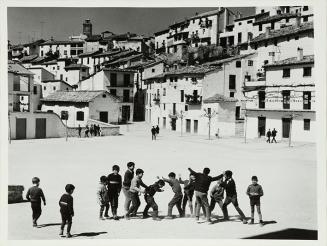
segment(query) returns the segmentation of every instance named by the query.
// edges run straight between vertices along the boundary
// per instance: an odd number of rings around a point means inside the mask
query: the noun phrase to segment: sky
[[[25,43],[41,38],[49,40],[52,35],[55,40],[67,40],[69,36],[82,34],[82,24],[85,19],[90,19],[93,26],[93,34],[99,34],[103,31],[108,30],[117,34],[129,32],[146,35],[151,35],[155,32],[166,29],[168,26],[176,21],[182,20],[186,17],[194,16],[196,12],[200,13],[212,10],[216,8],[130,8],[57,8],[44,7],[40,8],[32,7],[17,7],[13,8],[8,8],[8,39],[12,44]],[[244,16],[254,14],[254,8],[244,7],[238,8],[229,8],[233,11],[239,10]]]

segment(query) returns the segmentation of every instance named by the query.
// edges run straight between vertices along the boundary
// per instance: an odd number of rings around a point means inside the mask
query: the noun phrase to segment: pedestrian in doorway
[[[44,194],[42,189],[40,187],[39,189],[40,180],[38,177],[34,177],[33,179],[32,177],[32,182],[33,186],[27,190],[26,198],[31,204],[32,211],[33,227],[36,227],[37,225],[37,221],[41,215],[42,211],[41,206],[41,198],[45,207],[46,203],[46,202]]]
[[[90,132],[91,138],[94,134],[94,126],[95,125],[91,124],[90,128]]]
[[[73,200],[72,193],[74,192],[75,186],[71,184],[67,184],[65,187],[65,191],[66,191],[61,197],[59,201],[60,210],[62,221],[59,235],[62,236],[63,234],[64,228],[67,223],[67,238],[68,238],[72,237],[71,232],[72,222],[72,218],[74,215]]]
[[[181,207],[183,196],[182,190],[181,187],[179,180],[176,179],[176,175],[174,172],[170,172],[168,175],[168,179],[167,179],[163,177],[162,178],[163,181],[168,183],[171,187],[173,192],[174,192],[174,195],[172,199],[168,204],[168,213],[166,218],[168,219],[172,219],[173,218],[172,213],[173,207],[176,206],[178,210],[180,217],[184,217],[184,215],[183,211]]]
[[[260,199],[262,195],[263,197],[263,191],[262,186],[258,184],[258,180],[257,176],[252,176],[251,181],[252,179],[252,184],[250,185],[249,186],[246,193],[249,197],[250,198],[251,214],[251,220],[250,224],[254,224],[254,210],[255,210],[254,206],[256,206],[258,215],[259,217],[259,222],[262,227],[264,224],[262,218],[260,203]]]
[[[269,143],[270,143],[270,139],[272,134],[270,129],[269,129],[266,135],[267,137],[267,138],[266,142]]]
[[[277,130],[276,132],[275,127],[272,132],[272,139],[271,143],[275,142],[276,144],[277,142],[275,138],[277,134]]]
[[[125,200],[124,207],[126,213],[127,213],[130,207],[131,201],[130,194],[129,196],[129,191],[131,184],[132,179],[134,178],[134,173],[135,163],[133,162],[128,162],[127,165],[127,169],[124,175],[124,181],[123,179],[122,189],[125,196]]]
[[[152,140],[156,140],[156,129],[153,125],[151,131],[152,136]]]
[[[89,127],[87,124],[86,126],[85,129],[86,127],[85,132],[85,137],[89,137]]]
[[[143,219],[150,217],[148,213],[148,211],[151,207],[153,210],[153,220],[159,221],[161,220],[158,216],[158,206],[154,199],[154,196],[156,192],[163,192],[162,188],[164,187],[165,183],[163,180],[159,180],[152,185],[148,186],[145,190],[144,198],[147,204],[143,212]]]
[[[120,174],[119,175],[120,168],[118,165],[114,165],[112,168],[112,173],[108,175],[107,180],[108,183],[109,199],[111,207],[111,209],[114,220],[118,220],[119,219],[117,215],[118,203],[118,199],[121,191],[122,185],[122,178]]]
[[[80,125],[78,125],[78,130],[79,138],[81,138],[81,133],[82,129]]]
[[[228,170],[224,173],[225,178],[224,182],[221,184],[224,188],[226,192],[226,197],[224,202],[223,207],[224,220],[229,220],[228,212],[227,207],[231,202],[241,217],[241,219],[243,222],[243,224],[247,224],[247,221],[245,216],[241,209],[239,207],[237,196],[236,187],[234,179],[232,177],[232,171]]]
[[[156,127],[156,135],[160,135],[159,134],[160,129],[158,125]]]

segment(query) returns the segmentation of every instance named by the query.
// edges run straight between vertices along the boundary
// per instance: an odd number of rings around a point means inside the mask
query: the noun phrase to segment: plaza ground
[[[121,239],[132,238],[218,238],[233,239],[250,237],[285,230],[291,228],[313,230],[317,230],[316,145],[307,143],[296,143],[289,149],[287,141],[276,144],[266,144],[263,139],[250,140],[245,144],[244,139],[232,138],[207,140],[207,136],[186,135],[182,137],[178,133],[162,130],[157,141],[151,141],[150,127],[142,123],[121,127],[122,136],[88,138],[70,138],[67,142],[63,139],[53,139],[12,141],[9,147],[9,184],[25,186],[24,197],[34,175],[41,178],[41,186],[47,199],[47,203],[39,220],[40,228],[32,228],[30,203],[9,204],[9,239],[62,239],[58,236],[60,219],[58,200],[64,192],[64,188],[67,183],[73,183],[76,187],[74,194],[75,217],[73,219],[72,233],[79,239],[86,238],[104,239],[109,238]],[[235,209],[229,205],[231,221],[209,224],[205,223],[197,224],[193,218],[179,218],[157,222],[151,219],[111,220],[99,221],[98,216],[99,207],[96,198],[99,176],[110,174],[112,165],[120,165],[123,176],[128,161],[134,161],[137,168],[145,169],[144,182],[149,185],[156,181],[156,176],[166,176],[172,171],[186,179],[189,173],[186,168],[190,167],[199,172],[205,167],[210,167],[212,177],[228,169],[234,172],[240,206],[246,216],[250,216],[249,200],[245,193],[253,175],[257,175],[264,191],[262,202],[263,220],[269,223],[263,227],[257,225],[243,225],[239,220]],[[166,184],[164,193],[158,193],[155,197],[159,207],[159,215],[164,216],[167,212],[167,205],[173,194],[170,187]],[[118,214],[123,215],[124,194],[121,194],[119,201],[120,205]],[[221,219],[222,212],[217,206],[213,212],[214,222],[218,212]],[[139,213],[143,210],[145,203],[142,195]],[[172,211],[177,216],[177,208]],[[255,219],[257,223],[257,213]]]

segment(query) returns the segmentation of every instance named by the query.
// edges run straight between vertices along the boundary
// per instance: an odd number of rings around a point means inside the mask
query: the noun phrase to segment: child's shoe
[[[247,224],[247,220],[245,219],[243,219],[243,224]]]
[[[130,216],[126,214],[125,216],[124,214],[124,218],[127,220],[130,220]]]
[[[165,219],[173,219],[173,217],[171,216],[166,216]]]
[[[69,233],[67,233],[66,237],[69,238],[71,238],[73,236]]]
[[[63,230],[60,230],[60,231],[59,235],[62,236],[63,236]]]
[[[254,223],[254,219],[251,219],[250,223],[248,224],[253,225]]]
[[[145,219],[151,217],[147,214],[143,214],[142,218]]]
[[[119,220],[119,218],[116,214],[113,218],[115,220]]]
[[[261,219],[259,223],[261,227],[264,226],[264,223]]]

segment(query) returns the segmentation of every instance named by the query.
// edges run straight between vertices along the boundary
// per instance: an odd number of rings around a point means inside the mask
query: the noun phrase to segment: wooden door
[[[26,118],[16,118],[16,139],[26,139],[26,129],[27,125],[26,122]]]
[[[190,119],[186,119],[186,132],[189,133],[191,132],[191,120]]]
[[[282,118],[282,137],[285,138],[289,138],[290,133],[290,129],[291,119],[289,118]]]
[[[35,132],[35,138],[40,139],[42,138],[46,138],[46,118],[38,118],[36,119]]]
[[[266,117],[258,117],[258,129],[259,137],[264,136],[265,136],[266,126]]]
[[[108,112],[106,111],[101,111],[100,114],[100,121],[107,123],[108,123]]]
[[[194,133],[198,133],[198,120],[194,120]]]

